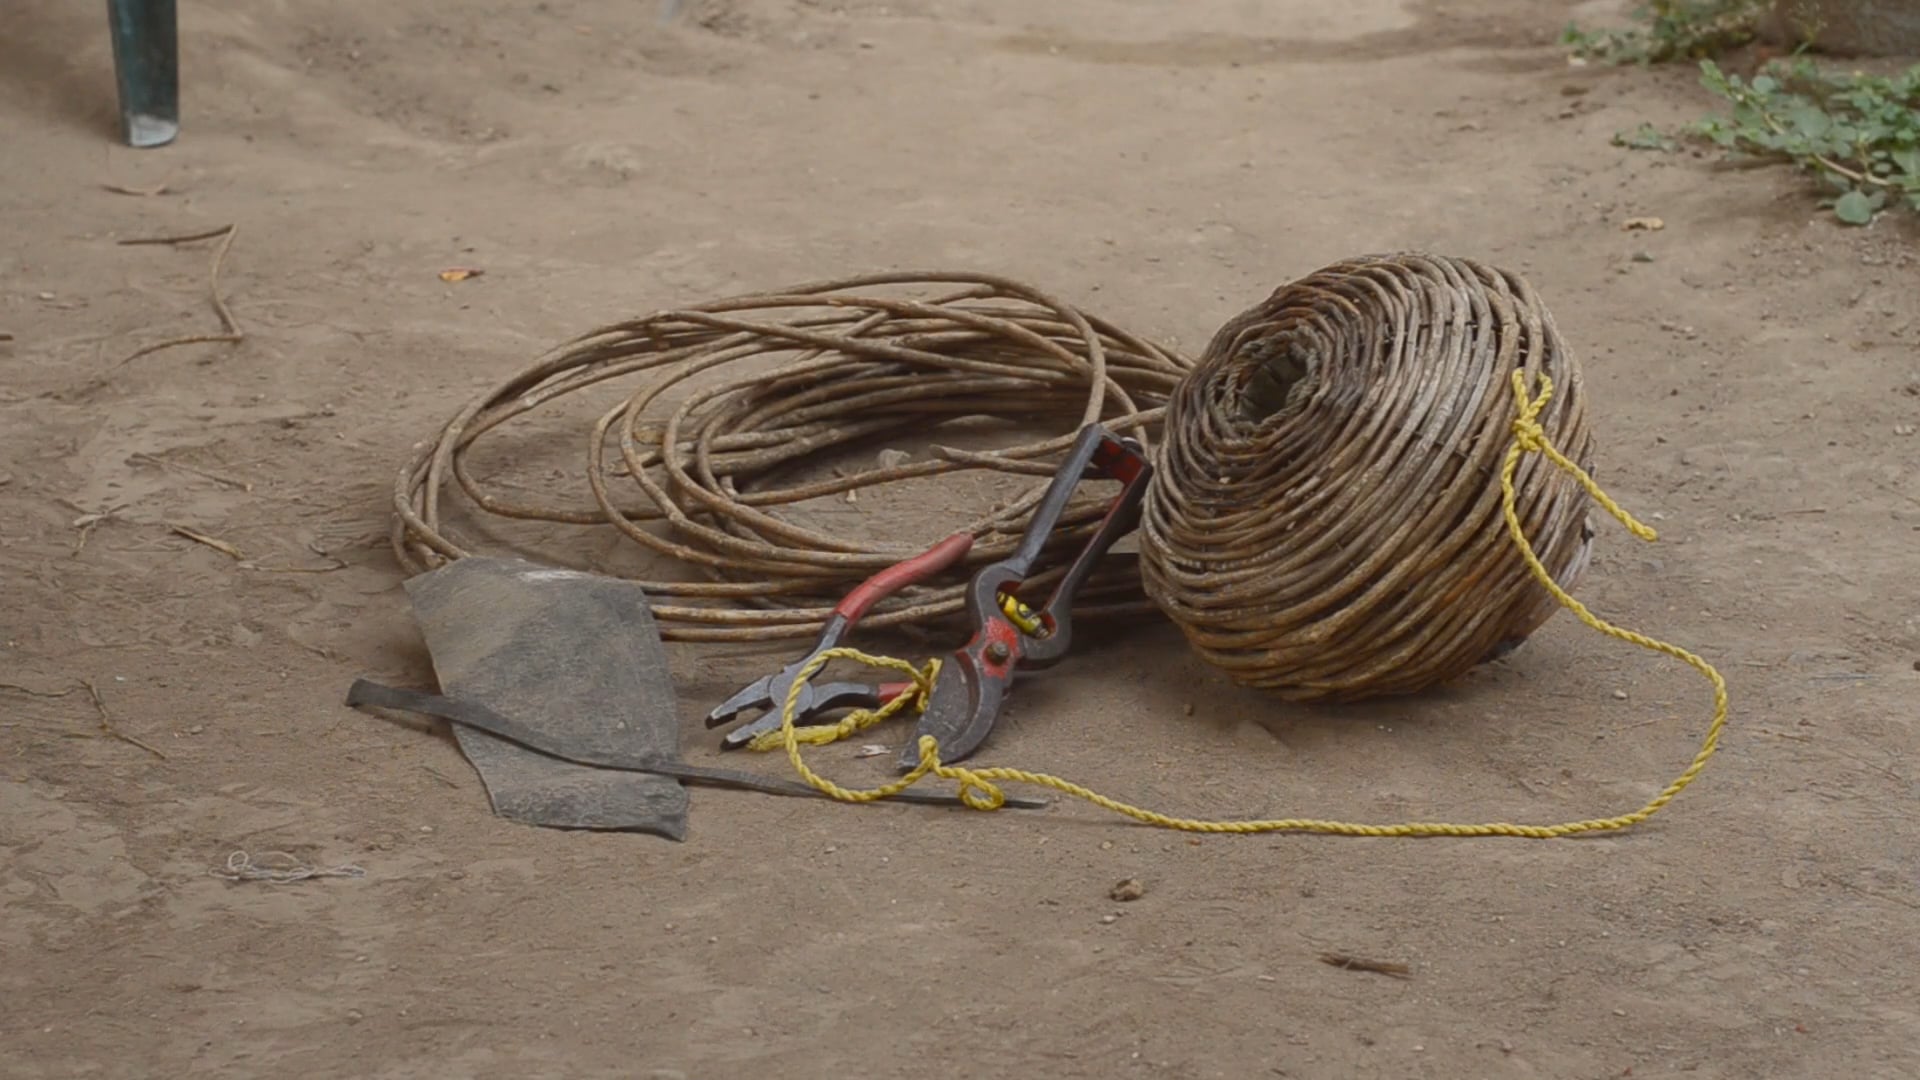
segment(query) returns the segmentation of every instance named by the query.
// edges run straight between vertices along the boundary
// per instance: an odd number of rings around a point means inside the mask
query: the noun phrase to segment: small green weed
[[[1632,12],[1638,26],[1617,30],[1584,31],[1569,25],[1561,39],[1580,58],[1617,64],[1634,63],[1643,65],[1681,59],[1694,59],[1716,55],[1751,42],[1756,34],[1759,20],[1766,6],[1763,0],[1649,0]]]
[[[1817,175],[1835,194],[1829,203],[1837,219],[1850,225],[1864,225],[1889,204],[1920,212],[1920,64],[1897,76],[1825,73],[1803,58],[1786,65],[1775,63],[1749,81],[1723,71],[1711,60],[1701,61],[1703,86],[1732,105],[1730,115],[1699,121],[1690,130],[1730,152],[1791,162]]]
[[[1632,149],[1670,152],[1678,148],[1675,139],[1652,124],[1643,122],[1633,132],[1616,132],[1612,139],[1612,145]]]
[[[1731,153],[1792,163],[1814,174],[1834,194],[1825,202],[1841,222],[1861,226],[1892,205],[1920,213],[1920,65],[1894,76],[1825,73],[1803,57],[1772,63],[1749,80],[1722,70],[1711,57],[1753,42],[1766,0],[1650,0],[1633,12],[1637,25],[1628,29],[1590,32],[1570,27],[1562,38],[1577,57],[1619,64],[1650,64],[1682,59],[1699,60],[1704,87],[1731,106],[1730,115],[1702,120],[1679,133],[1709,140]],[[1613,144],[1631,149],[1669,151],[1677,147],[1673,135],[1644,122],[1635,131],[1615,133]]]

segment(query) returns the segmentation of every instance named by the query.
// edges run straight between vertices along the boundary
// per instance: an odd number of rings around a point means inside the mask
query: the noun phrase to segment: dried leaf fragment
[[[1622,225],[1623,231],[1660,231],[1664,229],[1665,224],[1662,218],[1648,216],[1631,218],[1627,219]]]
[[[439,277],[443,282],[454,283],[464,281],[481,276],[485,271],[481,269],[460,267],[445,269],[439,272]]]

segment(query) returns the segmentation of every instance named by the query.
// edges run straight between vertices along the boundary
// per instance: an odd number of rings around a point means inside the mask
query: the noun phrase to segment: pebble
[[[1146,893],[1146,889],[1143,883],[1136,878],[1130,877],[1122,880],[1113,885],[1109,891],[1109,898],[1118,902],[1130,902],[1142,898]]]
[[[1120,916],[1116,913],[1110,913],[1100,917],[1099,922],[1103,925],[1110,925],[1118,921]]]
[[[1627,700],[1629,696],[1627,692],[1623,690],[1616,690],[1612,692],[1612,696],[1617,700]]]
[[[189,734],[196,735],[203,733],[205,730],[205,725],[201,724],[196,724],[191,726],[187,729]]]

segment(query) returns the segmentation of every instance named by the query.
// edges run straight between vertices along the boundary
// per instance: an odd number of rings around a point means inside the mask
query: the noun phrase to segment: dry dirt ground
[[[186,132],[173,148],[137,153],[114,142],[108,44],[98,5],[12,4],[0,48],[0,372],[0,993],[0,1076],[785,1077],[1024,1074],[1051,1077],[1908,1077],[1920,1074],[1914,747],[1920,554],[1920,270],[1905,226],[1835,227],[1791,175],[1609,147],[1613,131],[1707,109],[1689,73],[1571,70],[1551,41],[1576,8],[1540,0],[841,1],[689,4],[669,23],[654,2],[220,1],[184,5]],[[1641,830],[1588,841],[1204,838],[1148,830],[1080,805],[994,816],[696,791],[689,840],[550,832],[502,822],[450,742],[339,705],[352,676],[428,684],[385,531],[392,470],[465,399],[570,333],[659,307],[873,268],[969,267],[1023,277],[1186,350],[1277,284],[1347,255],[1411,247],[1478,257],[1528,273],[1586,363],[1604,482],[1665,534],[1650,547],[1609,526],[1582,596],[1603,613],[1699,649],[1730,677],[1734,721],[1705,778]],[[1325,713],[1233,689],[1160,625],[1140,626],[1030,686],[988,758],[1065,772],[1146,804],[1198,814],[1555,821],[1636,807],[1691,757],[1708,712],[1704,684],[1684,667],[1608,644],[1563,615],[1521,651],[1444,694]],[[216,328],[206,300],[207,247],[121,247],[115,242],[238,224],[224,288],[247,340],[120,359],[142,344]],[[365,877],[238,885],[208,874],[240,847],[364,867]],[[691,755],[711,754],[695,718],[743,666],[675,646]],[[1326,950],[1409,965],[1405,980],[1325,966]],[[345,567],[317,574],[253,570],[170,526],[230,542],[258,567]],[[86,679],[127,741],[102,736],[86,691],[47,697]],[[856,781],[880,774],[843,747],[820,760]],[[1117,905],[1109,887],[1132,876],[1147,894]],[[436,272],[459,264],[487,274],[450,286]]]

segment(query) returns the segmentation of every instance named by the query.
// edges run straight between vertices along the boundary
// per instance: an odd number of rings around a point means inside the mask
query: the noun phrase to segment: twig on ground
[[[1368,960],[1334,952],[1324,952],[1318,957],[1323,963],[1346,970],[1376,973],[1405,980],[1411,978],[1410,968],[1406,964]]]
[[[104,183],[100,186],[105,190],[112,193],[137,197],[154,197],[167,193],[169,189],[168,185],[163,183],[150,188],[135,188],[117,184]]]
[[[223,236],[210,264],[209,281],[211,302],[222,327],[222,333],[180,337],[142,347],[113,366],[117,369],[143,356],[167,349],[191,344],[210,343],[240,343],[245,337],[220,293],[220,274],[237,232],[237,226],[231,225],[190,235],[127,239],[119,241],[122,246],[145,245],[178,245]]]
[[[7,682],[0,682],[0,689],[8,689],[35,697],[54,699],[66,697],[82,688],[77,685],[58,692],[38,690],[24,685]]]
[[[8,689],[43,698],[62,698],[82,689],[86,691],[97,714],[99,728],[104,734],[144,750],[163,760],[168,760],[168,756],[157,748],[135,737],[120,731],[114,724],[110,713],[96,687],[90,681],[80,680],[78,684],[62,691],[56,692],[39,690],[13,683],[0,683],[0,689]]]
[[[252,493],[253,487],[251,482],[236,479],[211,472],[186,463],[172,461],[144,452],[136,452],[128,457],[129,462],[140,464],[148,464],[165,469],[177,469],[243,492]]]
[[[101,731],[109,736],[144,750],[162,760],[168,760],[168,755],[151,745],[118,729],[96,687],[90,681],[82,680],[80,685],[85,688],[98,715],[98,724]]]
[[[127,509],[130,504],[120,504],[100,511],[84,512],[72,522],[72,527],[80,531],[74,547],[74,554],[79,554],[85,547],[92,531],[100,524],[115,517],[121,510]],[[80,509],[76,504],[66,503],[76,509]]]
[[[423,770],[450,788],[458,789],[460,785],[455,781],[430,766],[422,765]]]
[[[322,556],[328,559],[329,565],[310,567],[304,567],[288,565],[276,566],[261,565],[250,560],[241,562],[241,569],[264,573],[291,574],[325,574],[347,569],[349,564],[342,560],[329,556]]]
[[[1920,910],[1920,903],[1895,895],[1885,893],[1864,887],[1830,873],[1823,874],[1823,878],[1831,883],[1863,895]]]
[[[235,226],[227,225],[196,233],[179,235],[122,239],[116,242],[122,246],[163,245],[175,245],[189,243],[230,234],[235,231]]]
[[[237,561],[243,561],[245,557],[239,549],[227,542],[178,524],[169,523],[169,530],[175,534],[218,551]]]

